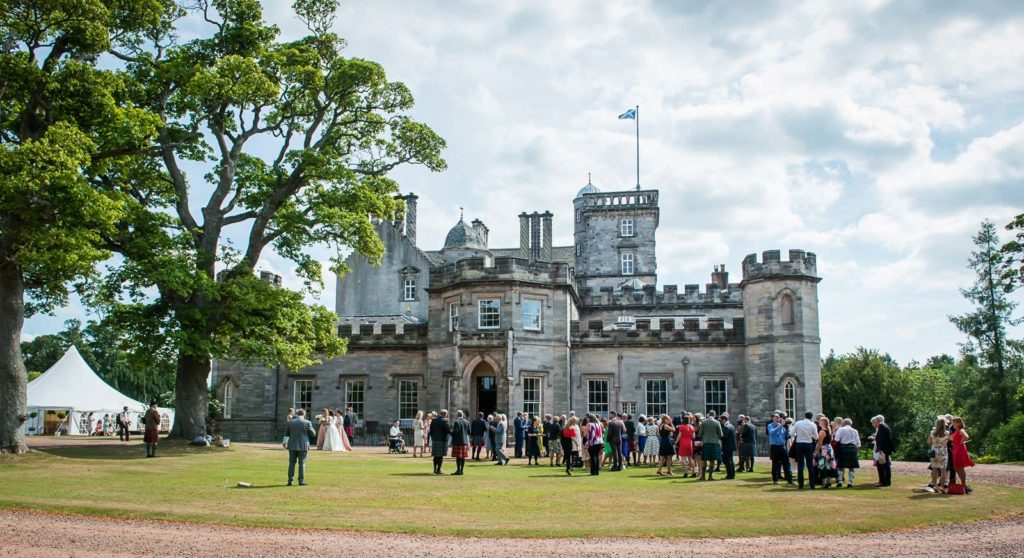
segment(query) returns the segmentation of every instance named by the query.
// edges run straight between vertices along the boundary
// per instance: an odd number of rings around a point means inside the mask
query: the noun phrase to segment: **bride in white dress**
[[[323,449],[325,451],[334,451],[341,452],[348,451],[342,439],[336,426],[336,422],[343,420],[342,418],[335,415],[332,410],[328,419],[330,427],[327,430],[324,442]]]

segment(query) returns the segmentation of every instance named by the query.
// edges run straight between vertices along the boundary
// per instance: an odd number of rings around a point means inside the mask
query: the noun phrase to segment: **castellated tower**
[[[755,254],[748,255],[742,262],[743,279],[741,285],[744,314],[747,390],[751,395],[749,411],[752,416],[768,417],[775,408],[800,417],[805,411],[822,412],[820,340],[818,325],[818,309],[816,263],[816,254],[797,250],[789,250],[788,261],[782,261],[779,250],[764,251],[760,263]]]
[[[590,182],[579,192],[574,200],[575,277],[579,290],[589,287],[596,291],[605,288],[619,289],[627,284],[638,292],[645,286],[657,286],[657,263],[655,254],[656,232],[659,221],[658,190],[634,190],[615,192],[601,192]]]

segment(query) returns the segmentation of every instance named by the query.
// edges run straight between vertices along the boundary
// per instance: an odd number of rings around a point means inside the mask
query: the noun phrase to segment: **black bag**
[[[583,466],[583,462],[582,458],[578,455],[574,455],[572,458],[572,467],[575,468],[582,468]]]
[[[936,449],[932,448],[928,450],[927,455],[928,458],[931,459],[935,458],[937,454]]]

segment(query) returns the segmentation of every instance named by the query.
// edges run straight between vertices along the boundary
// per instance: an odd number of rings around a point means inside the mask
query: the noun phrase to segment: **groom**
[[[287,448],[289,452],[288,487],[293,484],[296,462],[298,462],[298,481],[300,486],[305,485],[304,476],[310,437],[316,436],[311,423],[305,419],[305,409],[297,409],[295,417],[288,421],[286,429],[288,436]]]

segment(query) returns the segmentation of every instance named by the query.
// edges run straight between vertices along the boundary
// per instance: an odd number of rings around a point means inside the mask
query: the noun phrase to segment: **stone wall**
[[[576,258],[575,272],[579,283],[584,287],[599,289],[603,287],[616,287],[630,278],[635,278],[645,285],[657,285],[656,234],[659,219],[658,192],[653,190],[585,194],[573,202],[577,220],[574,229],[574,239],[579,248],[579,254]],[[634,254],[634,274],[627,276],[621,274],[621,255],[624,251]],[[634,230],[632,236],[622,236],[620,226],[622,218],[633,219]]]

